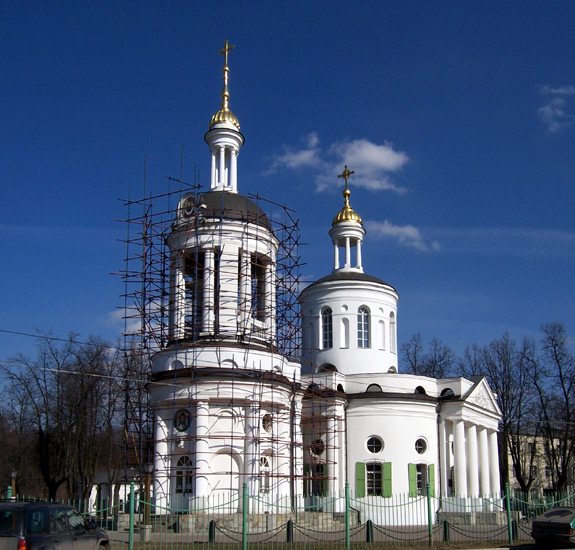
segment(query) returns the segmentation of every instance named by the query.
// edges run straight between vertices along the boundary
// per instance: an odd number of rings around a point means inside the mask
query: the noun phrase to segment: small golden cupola
[[[348,178],[356,172],[349,170],[346,164],[342,174],[338,175],[338,178],[344,178],[345,182],[345,187],[343,192],[344,202],[344,206],[334,218],[332,222],[332,226],[329,232],[334,248],[334,272],[343,271],[354,271],[363,272],[361,251],[363,238],[366,232],[361,217],[351,207],[349,202],[350,192],[348,185]],[[355,254],[351,253],[355,250]]]
[[[233,125],[239,132],[240,128],[239,121],[235,114],[229,109],[229,97],[230,97],[228,85],[229,70],[228,61],[229,52],[235,48],[235,46],[228,44],[230,43],[226,40],[224,47],[219,53],[220,55],[224,55],[225,58],[223,70],[223,79],[224,81],[221,96],[222,100],[221,107],[212,117],[210,123],[210,129],[212,129],[215,125],[223,123],[228,123]]]
[[[332,222],[332,226],[344,222],[356,222],[362,225],[362,220],[360,215],[351,208],[349,198],[351,194],[348,185],[349,176],[355,173],[355,171],[349,171],[347,164],[345,167],[344,172],[337,177],[345,179],[345,187],[342,194],[344,198],[344,205],[343,207],[334,218]]]

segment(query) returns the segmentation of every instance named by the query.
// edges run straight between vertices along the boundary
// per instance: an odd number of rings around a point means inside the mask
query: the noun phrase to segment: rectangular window
[[[185,309],[185,324],[187,337],[194,337],[198,335],[201,328],[203,304],[204,280],[204,253],[200,251],[196,251],[185,258],[184,265],[184,276],[186,300]]]
[[[429,465],[425,464],[408,464],[409,480],[409,496],[412,497],[423,496],[427,495],[427,485],[429,482],[430,494],[431,496],[435,496],[435,489],[434,466],[433,464]]]
[[[382,496],[382,464],[378,463],[366,463],[366,492],[368,496]]]

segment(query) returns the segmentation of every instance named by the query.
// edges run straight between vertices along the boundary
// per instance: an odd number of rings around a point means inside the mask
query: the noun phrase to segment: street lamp
[[[153,463],[144,463],[145,481],[145,485],[144,489],[145,493],[144,516],[144,525],[150,525],[151,492],[151,480],[154,467]]]

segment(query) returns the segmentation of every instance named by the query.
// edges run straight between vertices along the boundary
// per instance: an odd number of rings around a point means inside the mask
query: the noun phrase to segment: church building
[[[236,512],[244,484],[248,494],[271,506],[293,507],[343,494],[346,482],[355,498],[385,500],[400,494],[413,499],[429,491],[436,496],[466,498],[500,494],[497,432],[500,413],[486,379],[468,380],[461,378],[435,379],[398,372],[398,292],[392,285],[364,271],[370,260],[361,253],[366,232],[360,215],[352,209],[350,199],[354,173],[346,165],[342,173],[343,207],[335,216],[329,229],[334,263],[326,268],[326,275],[303,289],[300,296],[302,355],[295,360],[278,352],[277,299],[279,241],[271,221],[258,204],[240,193],[241,175],[238,158],[244,140],[238,119],[230,109],[228,56],[232,46],[224,46],[222,106],[212,117],[204,138],[210,153],[210,190],[181,195],[167,239],[169,274],[169,335],[167,343],[153,355],[149,392],[154,415],[154,456],[153,493],[156,506],[190,510],[215,502],[229,502],[229,512]]]

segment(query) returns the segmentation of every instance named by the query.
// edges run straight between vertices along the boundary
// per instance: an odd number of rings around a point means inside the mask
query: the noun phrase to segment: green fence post
[[[350,547],[350,507],[349,488],[349,484],[347,481],[345,484],[345,538],[346,548],[349,549]]]
[[[247,524],[248,502],[247,484],[244,481],[242,491],[242,550],[247,550],[247,534],[248,528]]]
[[[135,510],[134,501],[134,482],[130,482],[129,506],[129,537],[128,546],[129,550],[133,550],[134,540],[134,508]]]
[[[429,481],[426,485],[427,504],[428,520],[428,542],[430,546],[433,544],[433,532],[432,511],[432,507],[431,494],[430,485]]]
[[[286,530],[286,542],[288,543],[292,543],[293,541],[293,522],[290,518],[287,523]]]
[[[510,496],[509,491],[509,485],[507,482],[505,485],[505,495],[504,500],[505,498],[507,516],[508,530],[509,544],[513,544],[513,534],[511,518]]]

